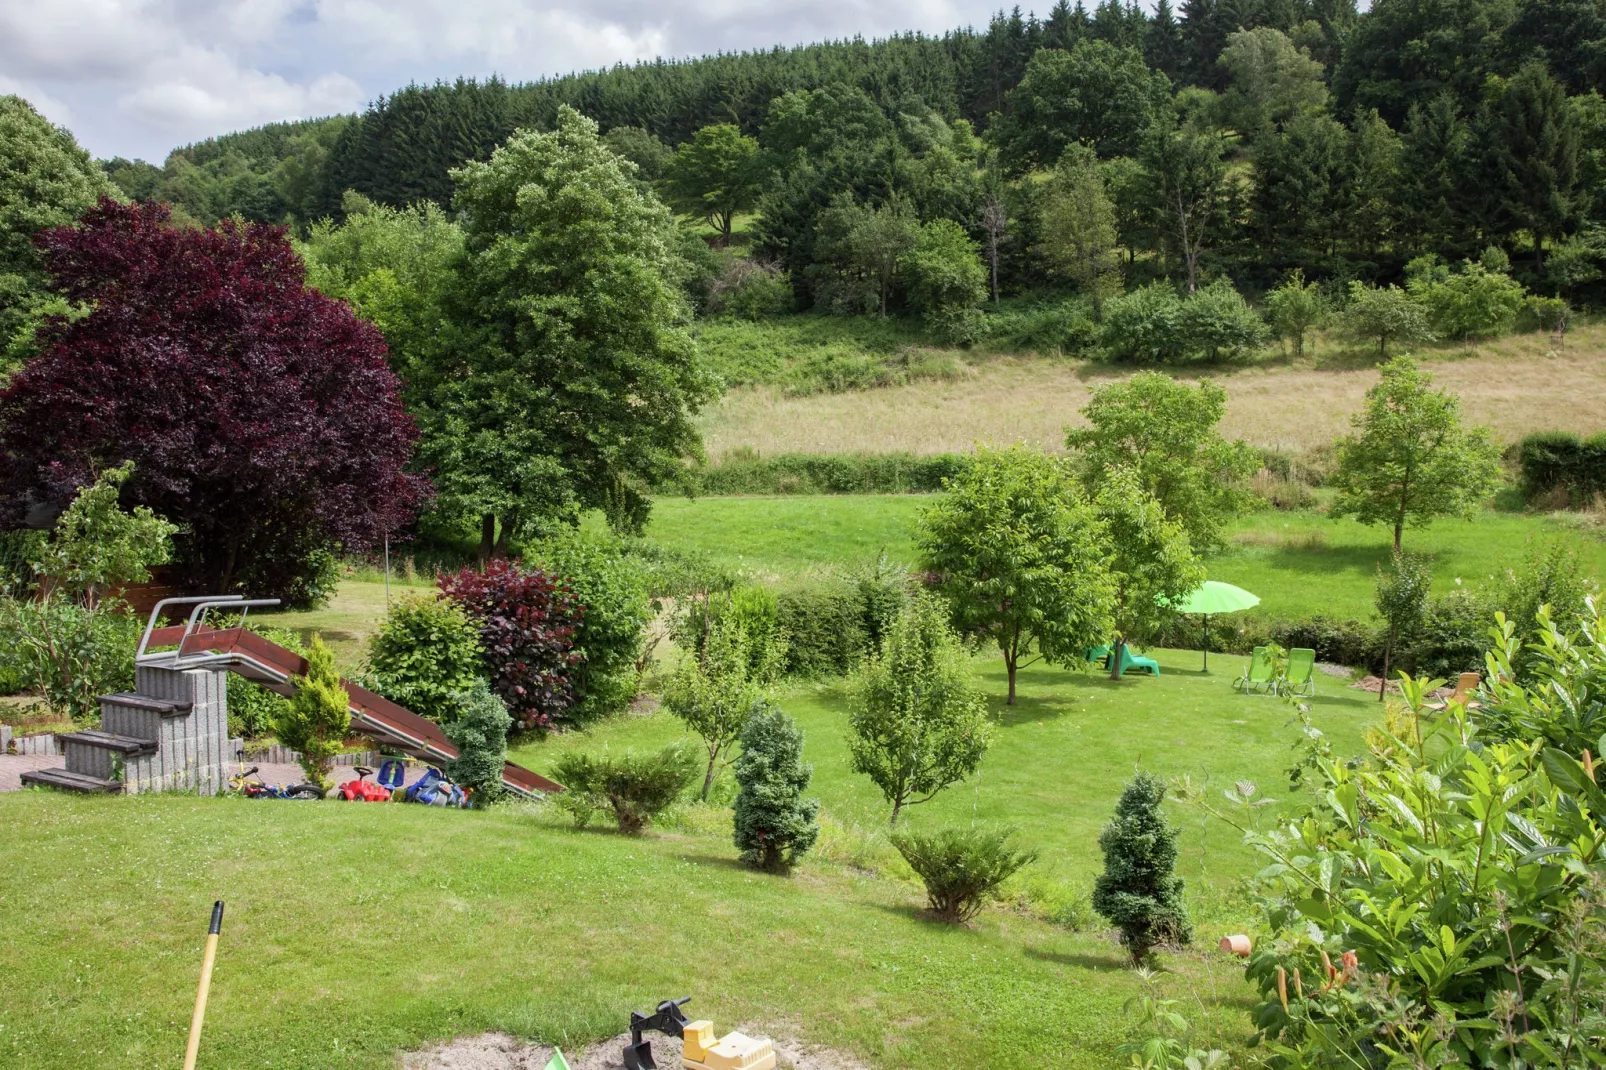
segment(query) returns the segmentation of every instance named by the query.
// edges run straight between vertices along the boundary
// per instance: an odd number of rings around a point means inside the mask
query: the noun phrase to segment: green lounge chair
[[[1090,663],[1098,661],[1105,662],[1106,668],[1108,667],[1108,660],[1110,653],[1110,648],[1106,645],[1098,645],[1085,648],[1084,653],[1084,660]]]
[[[1285,679],[1283,683],[1287,694],[1310,697],[1315,695],[1314,680],[1315,650],[1308,648],[1291,648],[1288,654],[1288,662]]]
[[[1275,693],[1276,684],[1274,674],[1274,669],[1268,648],[1264,646],[1256,646],[1253,651],[1250,663],[1246,666],[1243,674],[1233,682],[1234,688],[1247,694],[1259,692]]]
[[[1143,670],[1155,676],[1160,675],[1159,667],[1156,661],[1148,657],[1136,656],[1132,654],[1129,646],[1122,644],[1121,649],[1121,662],[1117,677],[1123,676],[1129,670]]]

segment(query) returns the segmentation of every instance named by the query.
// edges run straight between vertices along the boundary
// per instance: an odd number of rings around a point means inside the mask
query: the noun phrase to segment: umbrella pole
[[[1203,656],[1204,660],[1203,667],[1204,671],[1208,672],[1208,656],[1209,634],[1208,630],[1209,614],[1204,614],[1204,645]]]

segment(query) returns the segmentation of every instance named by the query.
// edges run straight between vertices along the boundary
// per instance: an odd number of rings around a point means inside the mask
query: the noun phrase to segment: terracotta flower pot
[[[1224,937],[1219,941],[1220,949],[1231,953],[1241,958],[1246,958],[1250,955],[1252,948],[1251,940],[1247,935],[1237,934]]]

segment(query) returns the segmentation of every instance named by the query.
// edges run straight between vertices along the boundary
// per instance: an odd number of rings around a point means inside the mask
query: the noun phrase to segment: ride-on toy
[[[392,791],[378,783],[367,781],[366,777],[373,774],[373,770],[363,766],[354,766],[359,779],[341,784],[336,788],[336,798],[347,801],[388,802],[392,799]]]
[[[630,1021],[631,1043],[624,1048],[624,1064],[627,1070],[658,1070],[649,1041],[643,1037],[643,1031],[654,1030],[683,1039],[682,1063],[685,1070],[772,1070],[777,1065],[772,1041],[748,1037],[734,1031],[716,1040],[712,1022],[704,1020],[689,1021],[680,1009],[691,997],[662,1001],[652,1016],[632,1012]]]
[[[258,766],[253,766],[230,778],[230,790],[236,794],[253,799],[287,799],[298,800],[321,799],[325,796],[324,788],[309,783],[295,784],[284,787],[264,783],[261,779]],[[258,778],[254,781],[248,780],[253,776]]]
[[[424,775],[404,792],[405,801],[435,806],[466,808],[468,804],[467,795],[464,790],[445,777],[444,773],[436,767],[429,767]]]

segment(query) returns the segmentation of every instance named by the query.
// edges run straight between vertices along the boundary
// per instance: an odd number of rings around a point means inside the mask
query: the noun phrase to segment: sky
[[[862,35],[868,39],[913,29],[936,33],[963,25],[984,25],[999,0],[548,0],[136,0],[0,0],[0,94],[20,94],[98,157],[122,156],[159,162],[176,146],[261,123],[360,110],[371,99],[408,83],[497,74],[513,82],[656,57],[682,57]]]

